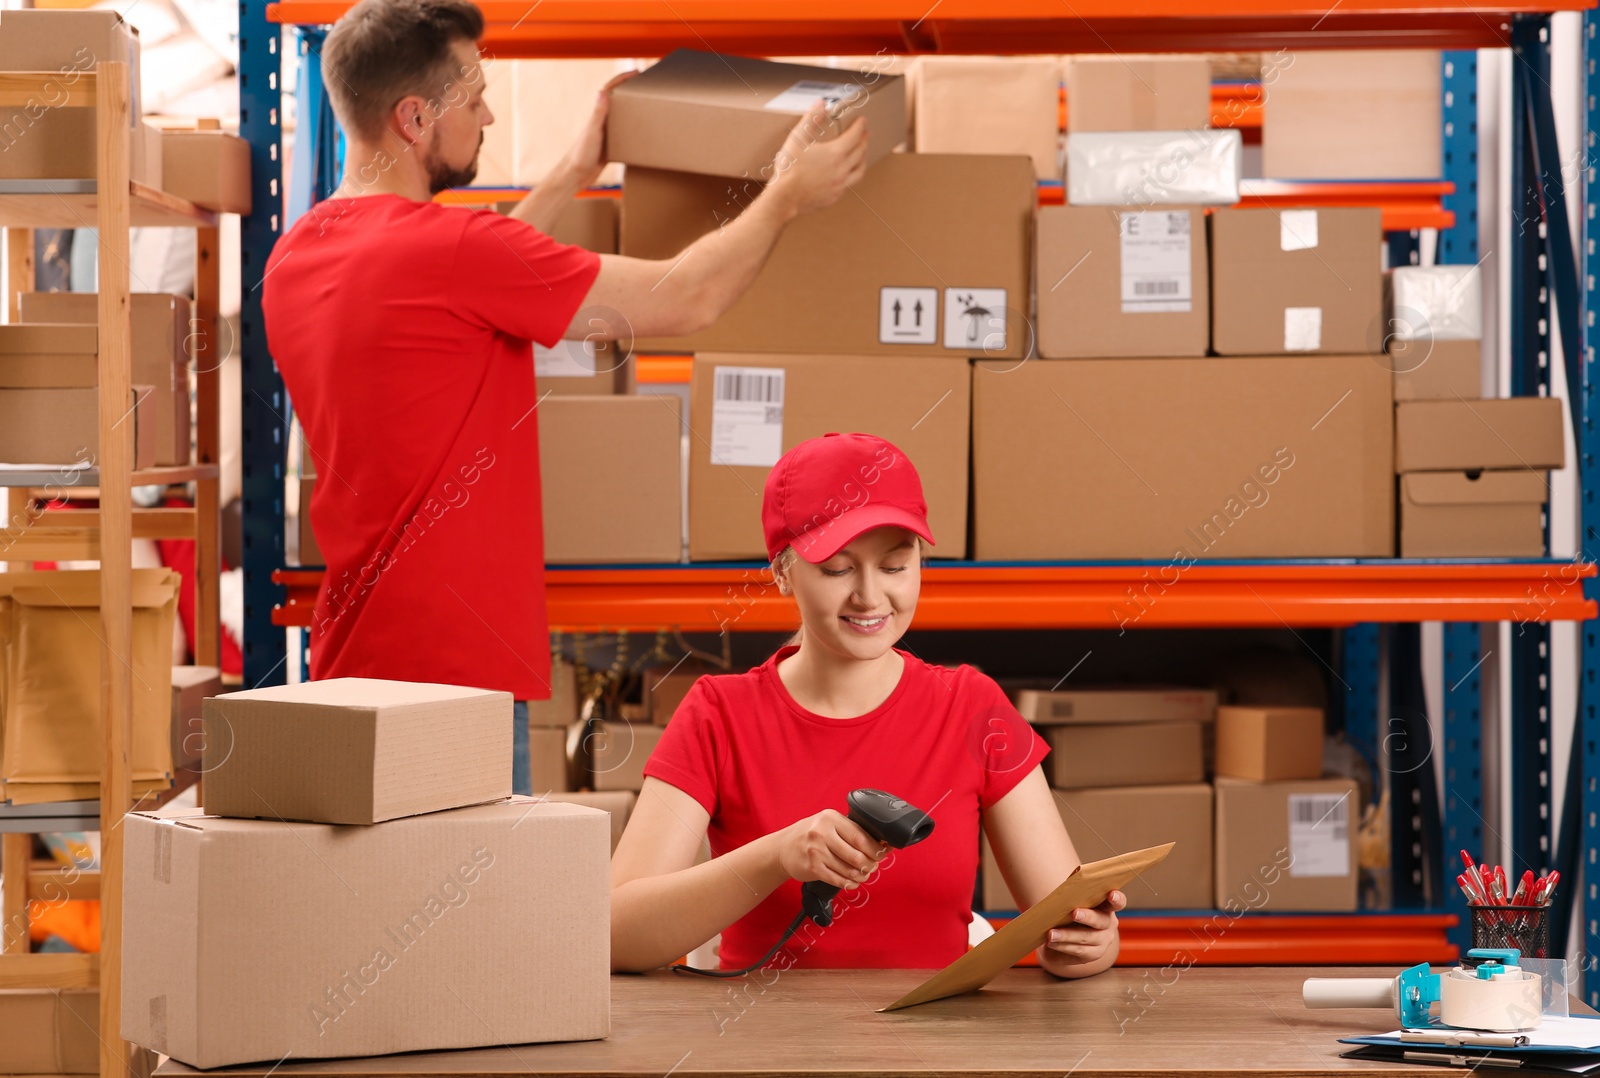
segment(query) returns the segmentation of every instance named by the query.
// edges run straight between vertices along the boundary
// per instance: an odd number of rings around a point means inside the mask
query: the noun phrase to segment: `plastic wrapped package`
[[[1177,204],[1232,205],[1238,202],[1242,159],[1242,143],[1239,130],[1198,129],[1175,131],[1073,132],[1067,136],[1066,186],[1068,204],[1136,206]]]
[[[1482,336],[1482,288],[1480,272],[1476,265],[1397,266],[1390,274],[1390,334],[1400,340],[1479,340]]]

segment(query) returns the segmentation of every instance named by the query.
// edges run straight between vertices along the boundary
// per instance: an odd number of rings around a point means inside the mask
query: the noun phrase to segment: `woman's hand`
[[[784,871],[790,878],[803,882],[818,880],[846,890],[855,889],[870,876],[887,852],[888,846],[873,839],[860,827],[836,810],[827,809],[813,816],[802,819],[777,833],[777,857]]]
[[[1056,976],[1071,978],[1088,976],[1106,969],[1115,961],[1119,948],[1117,912],[1126,907],[1126,896],[1120,891],[1113,891],[1096,907],[1075,909],[1070,923],[1052,928],[1038,954],[1041,965]]]

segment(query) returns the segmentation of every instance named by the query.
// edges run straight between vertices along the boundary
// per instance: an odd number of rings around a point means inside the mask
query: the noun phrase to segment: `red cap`
[[[770,472],[765,486],[762,521],[769,558],[775,559],[784,548],[793,545],[798,555],[810,563],[822,563],[865,532],[880,526],[900,526],[933,543],[921,481],[909,459],[890,442],[872,435],[830,433],[822,437],[809,439],[784,454]]]

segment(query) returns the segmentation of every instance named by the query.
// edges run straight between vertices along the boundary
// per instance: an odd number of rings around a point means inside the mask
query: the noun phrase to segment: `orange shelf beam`
[[[1345,627],[1362,622],[1483,621],[1542,622],[1593,619],[1597,603],[1583,598],[1582,581],[1596,575],[1595,564],[1548,562],[1458,563],[1374,561],[1301,563],[1283,562],[1197,565],[1181,570],[1163,564],[1047,565],[934,565],[925,570],[916,623],[922,629]],[[792,599],[779,596],[764,565],[714,567],[549,569],[547,575],[548,614],[552,628],[581,631],[675,627],[690,631],[750,630],[789,631],[799,622]],[[322,570],[280,570],[273,579],[287,588],[287,600],[273,611],[275,625],[309,627]]]
[[[1210,916],[1163,916],[1125,915],[1118,919],[1121,948],[1116,965],[1137,967],[1232,966],[1286,965],[1299,966],[1409,966],[1423,961],[1436,965],[1455,963],[1460,953],[1445,934],[1458,920],[1453,914],[1257,915],[1233,916],[1220,911]],[[988,915],[987,919],[997,928],[1011,920],[1012,915]],[[1020,966],[1038,965],[1032,954],[1016,964]]]
[[[488,27],[482,45],[501,57],[657,57],[677,47],[709,48],[755,55],[861,55],[881,52],[976,54],[1030,53],[1175,52],[1361,47],[1451,48],[1508,46],[1510,14],[1587,9],[1594,0],[1471,0],[1445,5],[1433,0],[1344,0],[1331,6],[1324,0],[1144,0],[1135,11],[1123,0],[943,0],[930,6],[927,0],[817,0],[804,4],[759,0],[481,0]],[[268,7],[268,18],[281,23],[322,24],[334,22],[350,5],[349,0],[282,0]]]

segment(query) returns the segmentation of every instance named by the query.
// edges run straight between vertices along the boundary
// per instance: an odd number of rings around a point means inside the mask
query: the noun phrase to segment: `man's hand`
[[[607,163],[604,153],[605,128],[612,89],[637,75],[638,71],[629,71],[615,76],[600,90],[592,113],[580,136],[567,153],[563,165],[568,174],[568,181],[580,190],[594,183]]]
[[[798,215],[830,206],[840,199],[847,188],[859,182],[865,176],[868,139],[867,123],[864,117],[857,118],[842,134],[830,140],[817,141],[829,122],[823,105],[820,101],[793,128],[774,162],[774,176],[768,188],[770,197],[779,200],[790,214]]]
[[[1125,908],[1127,899],[1121,891],[1112,891],[1104,902],[1094,908],[1081,908],[1074,911],[1072,923],[1052,928],[1038,954],[1041,965],[1059,977],[1079,977],[1102,971],[1114,961],[1119,948],[1117,912]]]

